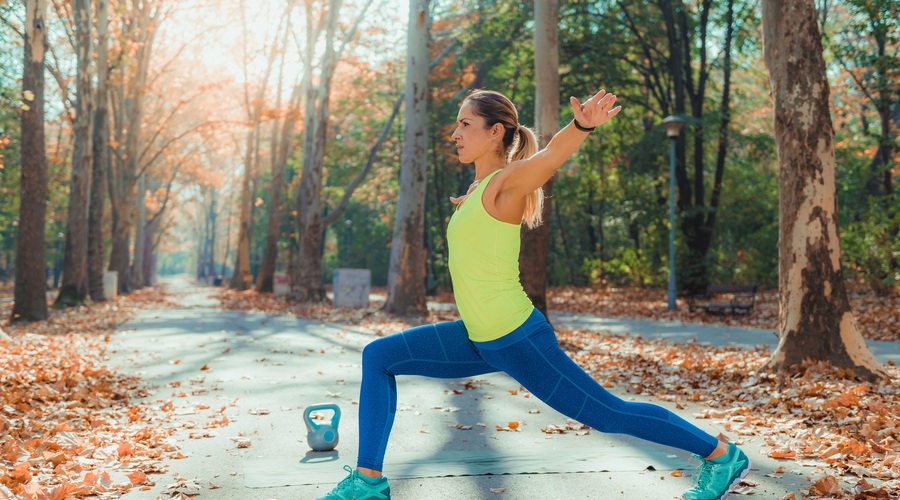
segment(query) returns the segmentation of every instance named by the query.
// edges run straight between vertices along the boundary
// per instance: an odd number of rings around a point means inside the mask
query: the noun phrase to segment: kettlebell
[[[338,429],[341,413],[340,408],[335,404],[321,403],[308,406],[304,411],[303,418],[308,430],[307,437],[308,443],[311,448],[316,451],[329,451],[334,449],[337,445],[339,440]],[[333,415],[331,421],[327,423],[320,424],[313,421],[310,415],[313,411],[318,411],[320,410],[333,410]]]

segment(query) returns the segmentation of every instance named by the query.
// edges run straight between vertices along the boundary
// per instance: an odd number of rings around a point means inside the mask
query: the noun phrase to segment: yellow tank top
[[[449,250],[449,264],[456,304],[471,340],[481,342],[495,340],[516,329],[528,319],[534,307],[525,293],[519,279],[520,225],[503,222],[488,214],[482,202],[482,192],[499,170],[487,176],[452,215],[447,231]]]

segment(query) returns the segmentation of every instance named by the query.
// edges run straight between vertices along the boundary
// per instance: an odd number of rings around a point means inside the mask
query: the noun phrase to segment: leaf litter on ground
[[[801,466],[814,464],[819,472],[803,495],[813,498],[831,495],[821,482],[831,476],[842,478],[840,496],[863,499],[900,497],[900,392],[891,382],[865,383],[854,380],[849,374],[812,359],[788,372],[770,373],[759,370],[769,356],[763,347],[751,351],[565,329],[556,330],[561,347],[607,389],[619,388],[630,394],[642,394],[675,403],[676,408],[685,409],[689,403],[706,407],[694,418],[719,420],[737,443],[747,436],[761,436],[768,456]],[[633,288],[551,288],[547,296],[552,311],[610,317],[724,325],[777,331],[778,292],[759,292],[753,312],[740,315],[721,315],[690,311],[680,298],[677,311],[667,311],[665,290]],[[428,297],[432,305],[425,315],[403,319],[384,313],[378,300],[361,309],[332,307],[329,303],[299,304],[264,293],[223,291],[219,297],[224,307],[293,315],[303,318],[335,323],[347,329],[359,329],[381,337],[416,325],[458,319],[455,309],[441,306],[453,302],[452,294],[446,293]],[[867,339],[900,341],[900,296],[881,297],[852,288],[849,297],[862,332]],[[587,433],[575,422],[540,429],[546,433]],[[900,379],[900,369],[890,364],[886,367],[894,381]],[[742,484],[744,494],[752,492],[753,484]],[[384,291],[376,288],[371,295],[384,298]],[[497,426],[498,430],[513,430],[508,426]]]
[[[131,404],[131,399],[147,396],[145,384],[140,379],[120,375],[104,365],[106,346],[115,328],[142,309],[162,307],[170,304],[160,289],[150,288],[107,302],[62,310],[51,309],[49,320],[33,323],[1,324],[11,338],[0,342],[0,496],[33,500],[93,497],[114,498],[134,488],[149,489],[154,477],[166,472],[162,460],[178,452],[178,445],[163,426],[165,412],[147,405]],[[9,318],[12,302],[0,305],[0,317]]]
[[[49,321],[32,324],[0,324],[11,338],[0,338],[0,494],[30,499],[115,497],[134,488],[149,489],[155,475],[164,474],[163,459],[181,457],[178,444],[162,424],[168,408],[129,401],[147,395],[144,383],[136,378],[122,376],[103,366],[105,348],[114,329],[141,309],[171,305],[160,289],[146,289],[110,302],[52,312]],[[770,456],[802,465],[816,463],[824,470],[802,494],[812,497],[835,495],[835,476],[842,495],[857,498],[896,498],[900,493],[900,407],[897,389],[889,383],[860,383],[822,363],[810,361],[790,372],[775,374],[757,372],[768,356],[764,351],[746,351],[560,329],[560,345],[605,387],[654,396],[682,407],[689,402],[707,407],[694,416],[717,419],[739,441],[745,436],[762,436]],[[664,292],[640,289],[594,289],[562,288],[550,290],[550,304],[555,311],[606,316],[721,324],[773,329],[777,328],[777,294],[761,293],[753,314],[722,316],[689,313],[683,304],[673,313],[666,311]],[[298,304],[266,294],[222,290],[219,298],[224,308],[261,311],[324,321],[380,337],[420,324],[459,319],[452,307],[433,307],[423,316],[400,318],[384,313],[379,303],[365,309],[336,308],[326,303]],[[898,340],[897,297],[881,298],[856,292],[850,298],[866,338]],[[171,486],[172,494],[187,498],[197,490],[181,479]],[[585,432],[573,422],[541,429],[546,433]],[[439,305],[453,302],[451,293],[428,298]],[[0,318],[8,318],[12,303],[0,303]],[[896,367],[887,367],[895,381],[900,375]],[[785,473],[780,467],[772,475]]]

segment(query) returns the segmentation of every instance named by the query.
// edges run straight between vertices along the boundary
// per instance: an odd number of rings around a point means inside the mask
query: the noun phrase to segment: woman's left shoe
[[[346,478],[341,481],[332,491],[324,496],[319,497],[315,500],[390,500],[390,489],[387,478],[383,476],[376,478],[369,478],[358,473],[358,471],[345,464],[344,468],[349,474]]]

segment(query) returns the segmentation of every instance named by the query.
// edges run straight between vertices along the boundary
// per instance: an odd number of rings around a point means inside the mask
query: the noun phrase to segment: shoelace
[[[695,469],[694,478],[694,483],[701,489],[706,488],[707,484],[711,481],[713,465],[708,461],[701,459],[703,458],[695,455],[693,457],[700,460],[700,465]]]
[[[344,465],[343,469],[348,472],[349,475],[338,484],[333,491],[334,494],[340,493],[340,492],[348,490],[352,490],[355,478],[355,471],[348,465]]]

